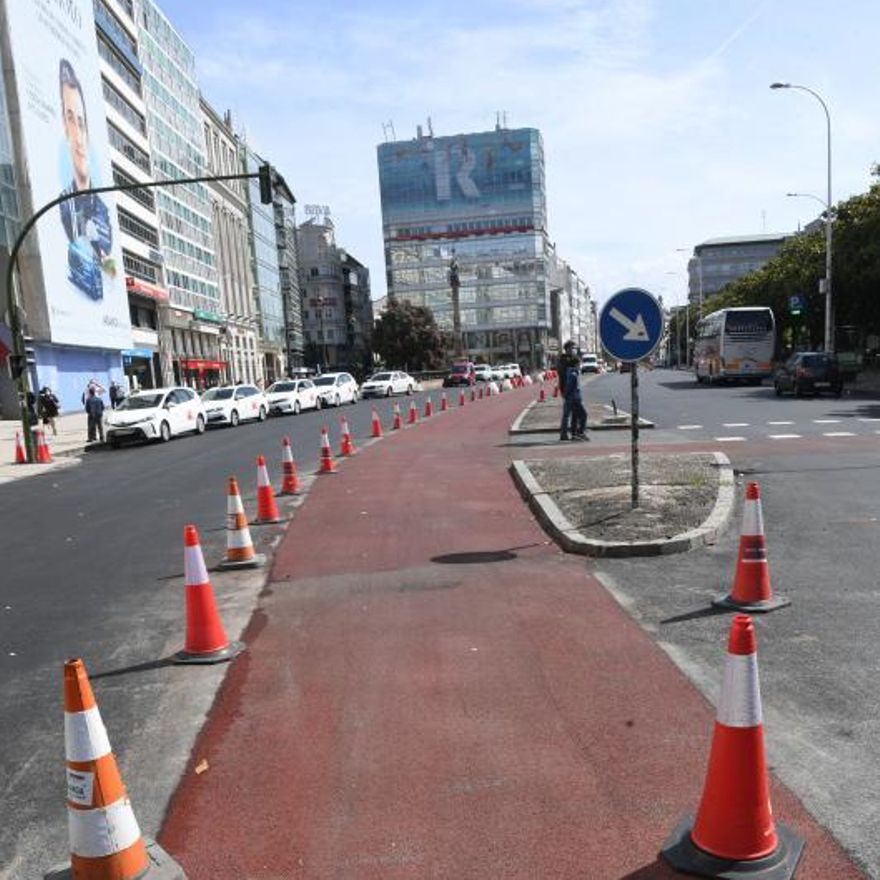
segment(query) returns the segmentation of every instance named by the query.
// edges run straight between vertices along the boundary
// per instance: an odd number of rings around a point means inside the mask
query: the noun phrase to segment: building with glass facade
[[[220,328],[224,324],[214,246],[213,207],[209,188],[202,183],[159,188],[155,191],[160,230],[160,244],[169,303],[162,316],[162,343],[163,375],[177,382],[199,386],[219,382],[226,367],[220,352]],[[205,141],[195,70],[195,55],[153,0],[137,0],[139,56],[143,67],[143,85],[153,178],[161,181],[204,175],[206,170]]]
[[[535,128],[509,129],[497,127],[494,131],[445,137],[419,134],[414,140],[387,142],[377,146],[388,293],[431,309],[441,329],[451,332],[457,324],[449,273],[453,259],[458,266],[460,347],[468,357],[493,362],[517,362],[528,368],[543,366],[558,349],[559,340],[552,323],[546,221],[544,156],[541,135]]]
[[[305,342],[302,311],[302,299],[299,282],[299,266],[295,204],[276,196],[274,204],[280,285],[284,310],[286,334],[286,360],[288,374],[295,368],[304,366],[304,348]]]

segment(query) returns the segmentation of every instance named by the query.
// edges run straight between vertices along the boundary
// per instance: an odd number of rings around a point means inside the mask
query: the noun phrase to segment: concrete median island
[[[594,556],[646,556],[682,552],[714,541],[726,525],[734,503],[734,482],[732,468],[726,456],[718,452],[677,454],[642,453],[641,457],[639,507],[631,508],[631,474],[629,454],[513,461],[511,469],[515,482],[546,531],[568,552]]]
[[[550,396],[544,401],[532,401],[510,427],[509,434],[514,435],[537,433],[559,433],[562,410],[562,399]],[[585,405],[588,413],[588,431],[627,429],[631,427],[631,414],[621,409],[616,409],[610,404],[587,401]],[[640,417],[639,422],[640,428],[653,428],[655,423]]]

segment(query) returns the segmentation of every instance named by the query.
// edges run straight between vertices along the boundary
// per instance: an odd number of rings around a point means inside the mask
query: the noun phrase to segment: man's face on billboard
[[[72,86],[65,85],[62,89],[62,101],[65,135],[69,144],[74,171],[76,188],[81,189],[89,187],[88,134],[82,97],[79,90]]]

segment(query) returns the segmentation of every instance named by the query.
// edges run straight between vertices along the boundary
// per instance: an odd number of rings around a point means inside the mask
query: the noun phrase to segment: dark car
[[[449,373],[443,381],[443,387],[470,386],[475,384],[474,363],[466,362],[453,364]]]
[[[774,377],[774,388],[777,395],[781,395],[785,391],[791,391],[798,397],[806,393],[817,394],[823,391],[828,391],[839,397],[842,392],[843,381],[836,355],[823,352],[798,352],[777,368]]]

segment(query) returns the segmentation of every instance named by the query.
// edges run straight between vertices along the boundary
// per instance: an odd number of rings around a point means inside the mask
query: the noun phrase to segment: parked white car
[[[493,368],[487,364],[475,364],[474,369],[475,382],[487,382],[492,380]]]
[[[361,385],[360,394],[363,398],[371,397],[389,397],[395,394],[412,394],[417,384],[413,378],[403,371],[388,371],[374,374]]]
[[[506,378],[506,365],[502,364],[491,366],[490,381],[499,382]]]
[[[210,388],[201,396],[208,425],[229,425],[235,427],[242,421],[253,420],[265,421],[269,411],[269,403],[264,393],[254,385],[243,384]]]
[[[206,424],[206,416],[202,402],[192,389],[181,387],[172,387],[144,390],[130,394],[115,410],[104,411],[105,440],[115,449],[123,440],[151,440],[156,439],[166,442],[174,436],[187,432],[204,433]]]
[[[303,410],[320,408],[320,398],[313,381],[309,379],[288,379],[276,381],[266,391],[270,413],[274,415],[289,414],[297,414]]]
[[[346,372],[324,373],[315,379],[314,383],[322,402],[322,406],[339,406],[344,403],[356,403],[359,397],[358,385],[352,376]]]

